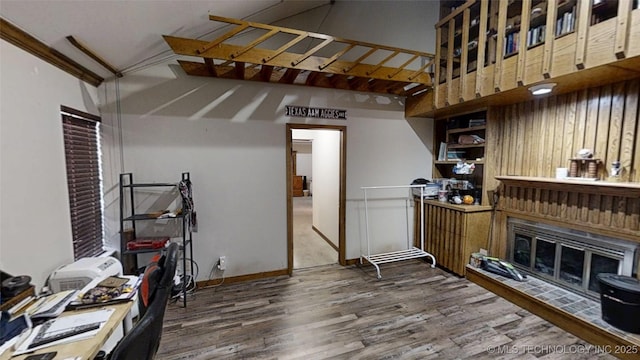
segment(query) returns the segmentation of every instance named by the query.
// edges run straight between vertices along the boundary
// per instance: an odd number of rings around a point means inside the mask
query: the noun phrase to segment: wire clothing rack
[[[380,264],[388,263],[406,260],[426,257],[430,257],[432,261],[431,267],[435,269],[436,263],[436,258],[431,254],[424,251],[424,200],[424,192],[426,185],[421,184],[415,185],[383,186],[375,186],[361,187],[364,193],[365,215],[365,233],[367,244],[367,253],[360,256],[360,263],[363,264],[363,259],[365,259],[375,267],[377,272],[377,278],[381,280]],[[371,244],[369,232],[368,198],[366,190],[381,189],[399,189],[406,188],[411,192],[413,188],[420,188],[421,207],[420,216],[420,248],[415,247],[407,241],[407,249],[397,251],[375,254],[371,254]]]

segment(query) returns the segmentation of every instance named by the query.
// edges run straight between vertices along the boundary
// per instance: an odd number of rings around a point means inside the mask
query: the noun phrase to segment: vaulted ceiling
[[[115,75],[87,56],[67,40],[67,36],[72,36],[119,71],[125,74],[153,62],[173,54],[161,36],[170,35],[206,40],[210,39],[226,24],[214,24],[209,19],[209,12],[231,17],[266,23],[273,23],[306,11],[329,9],[331,0],[187,0],[173,1],[157,0],[147,1],[137,0],[119,1],[105,0],[89,1],[67,0],[1,0],[0,5],[0,17],[105,79]]]
[[[394,44],[370,44],[313,32],[335,4],[333,0],[240,0],[124,1],[81,1],[69,0],[43,1],[2,0],[0,4],[0,14],[5,25],[9,23],[34,37],[52,50],[88,69],[97,79],[125,75],[144,67],[180,55],[198,56],[202,58],[200,62],[181,59],[180,63],[187,74],[325,87],[411,96],[429,89],[431,85],[430,66],[431,54],[391,47]],[[289,29],[270,25],[307,12],[317,12],[317,22],[305,24],[304,28]],[[190,41],[194,48],[184,50],[184,41]],[[197,50],[208,45],[209,52]],[[87,53],[95,54],[92,59]]]

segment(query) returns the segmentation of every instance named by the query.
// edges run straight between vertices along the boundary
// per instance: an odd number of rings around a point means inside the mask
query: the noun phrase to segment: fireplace
[[[600,290],[596,275],[600,273],[612,273],[629,276],[636,275],[640,244],[592,233],[565,228],[509,217],[507,221],[508,229],[508,245],[507,252],[509,261],[520,270],[542,279],[556,284],[579,294],[598,300]]]

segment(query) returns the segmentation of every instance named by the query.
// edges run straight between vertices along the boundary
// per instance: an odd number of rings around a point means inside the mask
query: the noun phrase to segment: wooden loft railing
[[[436,66],[433,92],[407,100],[406,116],[432,116],[492,105],[500,105],[531,100],[527,88],[540,83],[551,82],[557,83],[554,93],[558,94],[598,85],[640,77],[640,6],[638,0],[469,0],[452,10],[436,24]]]
[[[224,34],[211,41],[164,36],[165,40],[176,54],[203,58],[203,62],[179,61],[185,72],[190,75],[281,83],[400,95],[410,97],[431,91],[434,54],[344,39],[322,34],[210,15],[210,20],[231,25],[230,29]]]

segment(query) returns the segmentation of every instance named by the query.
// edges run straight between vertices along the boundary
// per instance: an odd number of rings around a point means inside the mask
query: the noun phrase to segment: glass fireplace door
[[[620,261],[616,259],[606,256],[601,255],[596,253],[591,253],[591,256],[589,270],[589,283],[588,290],[599,294],[600,290],[598,281],[596,277],[598,273],[610,273],[619,274],[620,265]]]
[[[572,247],[562,244],[561,247],[559,274],[559,279],[569,285],[582,288],[584,276],[584,267],[585,251],[582,249]]]
[[[538,237],[535,246],[535,252],[534,269],[538,272],[553,278],[555,276],[556,250],[557,245],[554,241],[549,241],[539,238]]]
[[[508,218],[508,234],[507,253],[508,259],[518,269],[578,293],[599,300],[599,286],[596,274],[609,273],[631,276],[637,273],[635,269],[640,251],[640,246],[636,243],[632,243],[596,234],[582,232],[578,230],[565,229],[546,224],[534,223],[522,219]]]
[[[513,261],[518,264],[527,268],[531,268],[531,252],[533,237],[522,234],[515,234],[515,240],[513,256]]]

